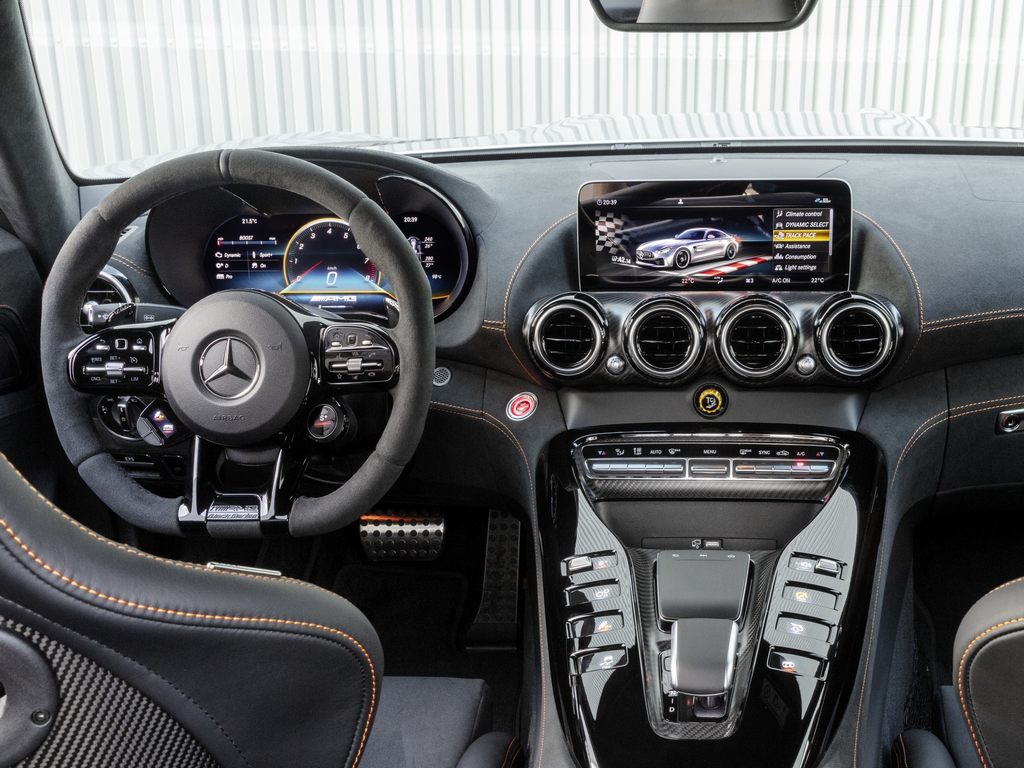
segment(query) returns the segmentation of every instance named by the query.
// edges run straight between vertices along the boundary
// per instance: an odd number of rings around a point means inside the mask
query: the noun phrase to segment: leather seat
[[[1016,579],[991,591],[974,604],[962,620],[955,639],[953,661],[954,681],[940,691],[940,708],[942,717],[941,738],[929,732],[911,731],[904,733],[893,747],[894,764],[902,768],[947,767],[966,768],[1000,768],[1024,764],[1024,660],[1024,579]]]
[[[225,571],[159,558],[104,538],[61,513],[0,456],[0,644],[23,655],[0,652],[0,680],[8,700],[0,718],[0,765],[15,763],[28,768],[172,765],[176,768],[366,766],[373,768],[501,768],[522,756],[517,743],[508,735],[491,733],[487,689],[481,681],[426,678],[383,678],[384,658],[376,633],[363,614],[340,596],[301,581]],[[46,738],[28,754],[11,754],[20,741],[35,734]],[[29,685],[27,671],[38,666],[46,672]],[[39,662],[26,666],[24,652]]]

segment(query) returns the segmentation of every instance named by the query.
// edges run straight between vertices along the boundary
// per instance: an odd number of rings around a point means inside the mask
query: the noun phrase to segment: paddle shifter
[[[723,551],[664,551],[658,554],[656,569],[657,595],[659,617],[664,629],[671,631],[671,647],[661,655],[662,687],[666,717],[673,721],[717,720],[726,716],[738,648],[737,644],[749,578],[750,558],[746,553]]]

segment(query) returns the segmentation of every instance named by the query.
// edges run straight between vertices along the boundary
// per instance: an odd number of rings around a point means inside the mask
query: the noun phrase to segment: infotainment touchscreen
[[[849,288],[851,249],[851,203],[849,186],[839,179],[759,180],[596,182],[584,184],[579,193],[578,241],[581,290],[700,290],[841,291]]]

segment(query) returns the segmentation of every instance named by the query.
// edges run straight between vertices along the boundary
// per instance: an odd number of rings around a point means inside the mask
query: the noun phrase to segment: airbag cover
[[[195,434],[217,444],[233,446],[250,444],[270,437],[282,428],[297,412],[310,386],[311,364],[307,345],[297,319],[273,296],[253,291],[227,291],[211,295],[194,304],[174,325],[163,346],[161,362],[161,378],[166,395],[175,413]]]

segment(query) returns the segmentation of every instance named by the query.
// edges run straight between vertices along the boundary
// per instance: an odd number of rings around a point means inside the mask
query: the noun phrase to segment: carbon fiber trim
[[[820,512],[783,550],[783,558],[776,566],[768,621],[764,631],[764,641],[773,646],[808,653],[827,660],[834,655],[835,644],[787,634],[775,628],[773,620],[781,614],[794,615],[818,620],[833,626],[841,625],[851,582],[852,567],[855,559],[859,525],[856,500],[847,490],[840,488]],[[797,603],[783,598],[785,584],[790,582],[817,587],[836,595],[836,609],[805,603]],[[815,573],[795,570],[788,565],[791,554],[833,558],[846,568],[841,579]]]
[[[652,729],[662,738],[715,740],[731,737],[738,728],[743,708],[747,700],[774,567],[778,552],[750,552],[751,560],[754,567],[753,581],[739,641],[738,657],[727,717],[719,722],[699,722],[677,723],[666,720],[662,712],[662,695],[660,686],[659,653],[670,649],[671,634],[659,630],[657,616],[657,603],[654,574],[654,566],[657,550],[631,548],[627,550],[632,566],[642,642],[637,646],[642,649],[641,662],[645,680],[652,681],[644,687],[648,716]]]
[[[58,680],[61,702],[53,728],[47,739],[34,755],[18,764],[17,768],[136,768],[140,766],[173,766],[177,768],[216,768],[217,764],[204,748],[172,717],[144,694],[89,659],[23,624],[0,617],[0,623],[4,628],[29,640],[49,661]]]
[[[596,501],[623,499],[631,500],[686,499],[755,499],[759,501],[824,501],[842,476],[848,459],[848,448],[830,437],[757,434],[707,433],[703,434],[669,434],[662,432],[611,433],[589,434],[573,442],[572,457],[577,480],[590,499]],[[799,444],[838,451],[838,459],[830,476],[821,480],[798,478],[777,478],[764,479],[744,477],[697,479],[683,476],[662,478],[657,475],[626,477],[598,477],[589,472],[583,450],[587,444],[632,446],[639,444],[656,447],[661,443],[677,445],[684,444],[718,447],[742,445],[766,447]]]

